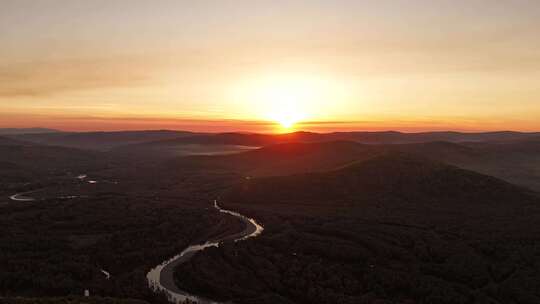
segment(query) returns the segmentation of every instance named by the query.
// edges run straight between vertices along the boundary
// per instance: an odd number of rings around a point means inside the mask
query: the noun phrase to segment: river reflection
[[[176,266],[187,261],[198,252],[210,247],[218,247],[228,237],[225,237],[219,240],[196,245],[189,246],[179,254],[165,261],[151,270],[147,275],[149,287],[156,292],[161,292],[166,295],[170,302],[175,303],[182,303],[188,300],[196,302],[200,304],[219,304],[216,302],[193,295],[179,289],[174,284],[174,280],[172,277],[173,271]],[[245,216],[237,212],[223,209],[214,200],[214,207],[221,212],[239,218],[245,222],[248,226],[238,237],[234,239],[235,242],[242,241],[259,235],[263,232],[264,228],[253,219]]]

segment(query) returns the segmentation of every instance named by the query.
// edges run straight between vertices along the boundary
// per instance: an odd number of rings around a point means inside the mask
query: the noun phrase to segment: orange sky
[[[294,129],[321,131],[350,130],[392,130],[414,131],[437,130],[540,130],[540,2],[527,0],[499,1],[402,0],[384,1],[339,0],[253,1],[159,1],[5,0],[0,15],[0,127],[50,127],[71,130],[186,129],[200,131],[283,131],[275,122],[296,123]]]

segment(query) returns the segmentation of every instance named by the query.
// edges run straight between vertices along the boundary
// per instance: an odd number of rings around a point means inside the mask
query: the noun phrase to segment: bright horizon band
[[[68,130],[189,129],[197,131],[230,130],[261,132],[359,130],[383,130],[418,131],[439,130],[484,131],[505,129],[523,131],[539,130],[540,104],[540,51],[540,4],[532,1],[448,1],[406,0],[370,2],[346,0],[334,1],[302,0],[281,2],[269,1],[159,1],[158,5],[149,1],[46,1],[8,0],[1,3],[0,19],[0,127],[50,127]]]

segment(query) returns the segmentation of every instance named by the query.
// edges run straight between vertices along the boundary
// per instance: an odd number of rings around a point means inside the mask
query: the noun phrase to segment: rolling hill
[[[22,145],[27,145],[31,143],[27,143],[13,139],[12,139],[8,137],[4,137],[0,136],[0,146],[5,146]]]
[[[225,206],[252,216],[263,222],[266,230],[258,239],[207,249],[176,269],[177,284],[183,288],[223,302],[248,303],[300,303],[446,303],[450,304],[471,303],[537,303],[540,299],[540,273],[537,266],[540,261],[540,229],[537,224],[540,219],[540,201],[536,194],[498,179],[408,154],[393,152],[333,171],[285,176],[246,179],[222,195],[220,202]]]
[[[48,179],[69,173],[76,174],[83,173],[88,170],[95,170],[99,168],[104,168],[110,165],[112,161],[109,157],[103,153],[64,147],[50,146],[28,143],[10,139],[4,140],[0,136],[0,182],[4,185],[11,183],[25,183],[31,180],[38,180],[42,178]]]
[[[248,179],[243,182],[241,186],[230,191],[226,200],[240,204],[253,205],[270,203],[284,206],[298,202],[309,205],[324,206],[337,211],[343,203],[349,213],[352,208],[365,212],[371,208],[408,208],[408,204],[424,212],[445,212],[449,210],[472,210],[477,208],[481,210],[503,205],[515,208],[514,201],[521,203],[537,201],[535,197],[526,190],[492,177],[408,154],[398,153],[387,153],[340,169],[326,172]]]
[[[20,135],[21,139],[43,144],[65,146],[89,149],[104,150],[123,147],[124,150],[133,149],[142,151],[146,149],[151,150],[158,148],[167,148],[186,145],[221,145],[259,147],[278,144],[298,142],[302,143],[336,141],[353,141],[368,144],[395,144],[418,143],[437,141],[444,141],[457,143],[466,142],[486,142],[520,140],[537,137],[540,133],[500,132],[476,133],[444,132],[406,133],[390,131],[384,132],[345,132],[325,133],[297,132],[285,134],[228,133],[197,133],[182,131],[156,130],[158,131],[135,131],[63,133],[27,134]]]
[[[446,163],[503,179],[540,192],[540,141],[532,140],[520,140],[518,141],[471,143],[432,142],[409,144],[367,145],[349,141],[340,141],[305,143],[293,143],[272,145],[242,153],[230,155],[210,156],[194,156],[178,158],[166,163],[173,168],[182,168],[231,171],[246,176],[274,176],[332,170],[357,162],[361,162],[370,158],[392,152],[399,152],[416,155],[432,160]]]
[[[15,137],[22,140],[41,144],[93,150],[109,150],[116,147],[144,142],[177,138],[193,135],[191,132],[179,131],[158,130],[156,131],[129,131],[107,132],[56,133],[40,134],[26,134]]]
[[[233,171],[247,176],[261,176],[284,175],[307,172],[329,170],[371,157],[379,153],[379,149],[373,146],[344,141],[335,141],[331,142],[311,143],[290,143],[273,145],[242,153],[229,155],[209,156],[193,156],[176,159],[167,163],[168,167],[217,170]]]
[[[0,128],[0,135],[11,135],[32,134],[38,134],[55,133],[59,133],[63,131],[61,131],[56,129],[42,128]]]
[[[166,147],[189,144],[212,145],[232,145],[256,147],[287,143],[305,143],[335,141],[352,141],[367,144],[393,144],[420,143],[438,141],[455,142],[453,143],[466,142],[477,142],[498,141],[519,140],[537,137],[540,133],[500,132],[476,133],[442,132],[406,133],[391,131],[384,132],[341,132],[327,133],[297,132],[282,134],[233,133],[201,134],[192,134],[189,136],[144,142],[137,148],[142,148],[145,146]]]

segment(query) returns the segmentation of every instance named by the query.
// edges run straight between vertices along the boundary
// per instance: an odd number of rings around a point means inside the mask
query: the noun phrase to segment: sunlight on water
[[[210,247],[219,247],[222,241],[222,240],[215,242],[208,242],[204,244],[193,245],[186,248],[179,254],[165,261],[151,270],[147,275],[147,280],[150,288],[157,292],[161,292],[166,295],[170,302],[175,303],[181,303],[187,300],[194,301],[203,304],[205,303],[210,304],[219,304],[216,302],[201,298],[182,291],[176,292],[167,288],[162,285],[161,278],[163,269],[185,256],[194,254]],[[264,228],[253,219],[245,216],[233,211],[223,209],[218,205],[216,199],[214,202],[214,207],[222,213],[237,217],[250,223],[255,229],[255,231],[234,240],[236,242],[245,240],[259,235],[263,232]]]

